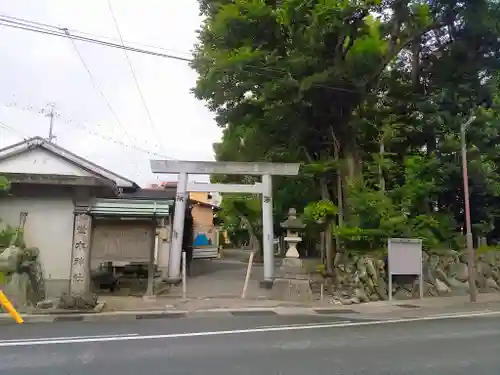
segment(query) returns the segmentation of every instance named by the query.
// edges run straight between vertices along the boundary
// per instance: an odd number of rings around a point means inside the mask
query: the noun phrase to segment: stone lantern
[[[302,265],[302,261],[299,256],[297,245],[303,240],[298,233],[306,227],[301,219],[297,217],[295,209],[290,208],[287,220],[280,225],[287,230],[286,236],[284,239],[287,245],[287,250],[281,266],[274,281],[273,292],[272,299],[291,301],[297,301],[304,302],[313,300],[313,295],[310,284],[309,276]]]
[[[287,220],[281,223],[281,227],[287,230],[286,236],[284,239],[287,245],[287,250],[285,256],[287,258],[299,258],[299,254],[297,248],[298,242],[299,244],[302,240],[299,234],[299,230],[303,230],[306,226],[301,219],[296,217],[296,211],[294,208],[290,208]]]

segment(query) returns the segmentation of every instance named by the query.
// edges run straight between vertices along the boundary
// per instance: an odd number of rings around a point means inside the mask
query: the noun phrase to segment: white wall
[[[41,259],[48,296],[58,296],[60,292],[69,288],[73,230],[74,218],[73,214],[74,206],[71,197],[51,198],[25,198],[7,197],[0,200],[0,216],[2,228],[7,224],[18,227],[20,212],[28,212],[24,235],[26,245],[40,248]]]
[[[37,148],[16,156],[0,161],[0,172],[7,173],[45,174],[50,174],[76,176],[95,176],[84,169],[77,166],[43,149]]]

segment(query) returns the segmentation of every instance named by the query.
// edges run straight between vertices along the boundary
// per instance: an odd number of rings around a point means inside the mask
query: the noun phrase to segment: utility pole
[[[54,121],[55,115],[56,117],[55,109],[55,105],[56,104],[52,103],[50,105],[50,110],[46,115],[49,119],[50,120],[49,125],[49,131],[47,140],[51,143],[55,140],[56,136],[53,133]]]
[[[466,128],[475,120],[476,116],[471,116],[468,120],[461,124],[461,146],[462,166],[462,170],[464,191],[465,219],[466,233],[467,255],[468,277],[470,302],[476,302],[477,298],[477,292],[475,280],[475,252],[473,244],[473,239],[471,227],[470,204],[469,194],[468,171],[467,151],[466,140]]]

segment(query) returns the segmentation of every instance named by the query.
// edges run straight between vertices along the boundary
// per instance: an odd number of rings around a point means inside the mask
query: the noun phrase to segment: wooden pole
[[[187,258],[186,253],[184,250],[182,253],[182,297],[184,300],[187,299],[187,276],[186,278],[187,270],[187,264],[186,266]]]
[[[466,237],[467,253],[468,278],[469,286],[469,296],[470,302],[477,302],[477,292],[475,278],[475,252],[473,244],[473,238],[471,226],[470,201],[469,191],[468,172],[467,150],[466,139],[466,127],[475,120],[475,116],[471,116],[468,121],[467,121],[461,125],[461,147],[462,171],[464,194],[465,216]]]
[[[242,292],[241,299],[245,299],[248,286],[251,274],[251,271],[255,254],[255,251],[252,251],[250,255],[246,273],[243,290]]]

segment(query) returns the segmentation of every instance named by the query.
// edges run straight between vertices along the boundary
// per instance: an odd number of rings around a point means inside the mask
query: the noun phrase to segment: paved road
[[[274,374],[301,375],[307,374],[372,375],[441,375],[500,374],[500,316],[393,323],[346,322],[346,318],[318,317],[287,317],[264,316],[227,319],[175,319],[118,323],[63,323],[48,325],[0,326],[0,375],[15,375],[99,375],[103,374],[138,375],[180,374],[191,375],[219,375]]]

